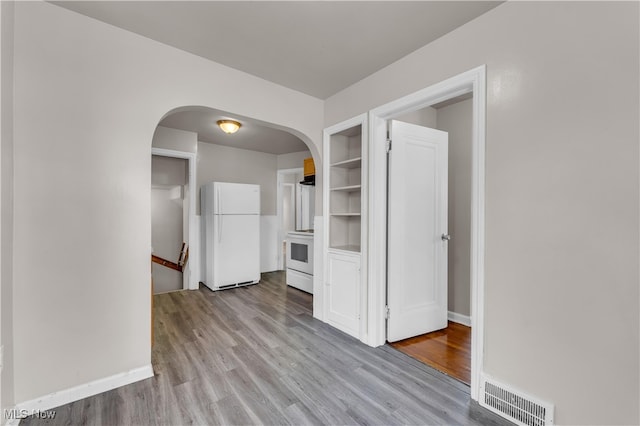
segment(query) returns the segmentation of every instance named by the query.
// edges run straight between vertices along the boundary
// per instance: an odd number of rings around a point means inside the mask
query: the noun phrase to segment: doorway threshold
[[[393,348],[465,384],[470,386],[471,372],[471,328],[460,324],[449,321],[447,328],[430,333],[388,344]]]

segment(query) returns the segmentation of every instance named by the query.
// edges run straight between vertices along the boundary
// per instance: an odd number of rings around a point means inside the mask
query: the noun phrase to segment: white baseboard
[[[17,404],[15,408],[19,411],[24,410],[30,412],[45,411],[104,392],[139,381],[155,376],[151,364],[145,366],[96,380],[61,391],[56,392],[34,399]]]
[[[448,319],[449,321],[458,323],[466,326],[471,327],[471,317],[453,312],[449,311],[448,314]]]

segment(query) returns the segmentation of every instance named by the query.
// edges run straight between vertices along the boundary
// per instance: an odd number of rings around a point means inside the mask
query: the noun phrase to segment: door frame
[[[281,201],[284,202],[285,198],[284,191],[285,188],[289,187],[291,188],[291,192],[290,196],[289,196],[293,212],[294,219],[294,231],[296,227],[296,222],[297,214],[296,216],[297,209],[297,205],[298,201],[296,199],[296,184],[292,183],[282,182],[280,188],[283,192]],[[284,217],[284,210],[282,210],[282,214]],[[282,209],[282,203],[281,205],[280,205]]]
[[[286,175],[291,174],[303,173],[303,168],[291,168],[287,169],[281,169],[277,170],[276,206],[277,226],[277,234],[278,238],[277,243],[278,248],[277,251],[277,264],[278,270],[284,270],[284,258],[282,254],[281,242],[285,239],[285,234],[282,227],[283,214],[282,207],[282,202],[283,192],[282,187],[284,183],[282,178]],[[294,210],[296,210],[297,200],[297,193],[295,183],[294,185]]]
[[[471,349],[471,398],[477,400],[479,395],[480,375],[483,369],[484,315],[484,292],[485,272],[484,265],[485,243],[485,139],[486,117],[486,65],[478,67],[381,106],[369,111],[369,154],[369,210],[370,214],[368,223],[369,251],[368,274],[370,278],[367,304],[368,308],[368,328],[365,342],[372,346],[380,346],[386,343],[386,326],[385,322],[387,279],[387,158],[386,148],[387,132],[387,121],[400,115],[421,109],[455,97],[469,93],[473,93],[472,145],[471,251],[471,324],[472,328]]]
[[[189,208],[189,234],[188,239],[189,259],[186,265],[186,269],[183,273],[187,275],[186,279],[183,279],[183,290],[196,290],[199,288],[200,252],[199,228],[196,213],[196,194],[199,190],[196,186],[196,154],[194,153],[152,147],[151,154],[154,155],[174,158],[185,159],[188,161],[188,174],[189,196],[188,204]]]

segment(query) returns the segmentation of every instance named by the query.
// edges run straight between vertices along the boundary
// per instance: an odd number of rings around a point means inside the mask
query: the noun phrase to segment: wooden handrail
[[[179,265],[178,264],[162,258],[153,254],[152,253],[151,258],[152,262],[156,263],[174,270],[181,272],[183,272],[183,268]]]
[[[176,263],[157,256],[152,253],[151,256],[151,261],[174,270],[181,272],[183,272],[185,264],[187,263],[189,255],[189,250],[185,242],[183,242],[181,248],[178,258],[178,262]]]

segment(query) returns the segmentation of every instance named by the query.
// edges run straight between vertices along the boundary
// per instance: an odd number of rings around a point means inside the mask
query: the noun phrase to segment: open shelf
[[[328,228],[328,248],[356,253],[360,253],[362,218],[362,152],[363,144],[362,137],[363,127],[360,123],[353,126],[329,135],[325,149],[328,166],[326,170],[328,181],[329,193],[327,210]]]
[[[329,249],[332,250],[339,250],[353,252],[360,252],[361,248],[360,245],[344,245],[342,246],[333,246]]]
[[[353,192],[358,191],[358,193],[361,189],[361,185],[359,184],[357,185],[352,185],[344,186],[333,188],[331,188],[331,191],[340,191]]]
[[[357,168],[361,168],[361,162],[362,158],[361,157],[358,157],[354,158],[345,160],[332,164],[331,163],[331,167],[336,167],[348,169]]]
[[[351,247],[351,251],[360,251],[355,249],[356,247],[360,247],[361,231],[361,215],[331,215],[329,219],[329,224],[330,228],[329,233],[329,248],[338,248]]]
[[[354,191],[348,191],[342,190],[334,191],[330,191],[329,198],[329,215],[357,216],[360,215],[361,209],[361,194],[354,189]]]

